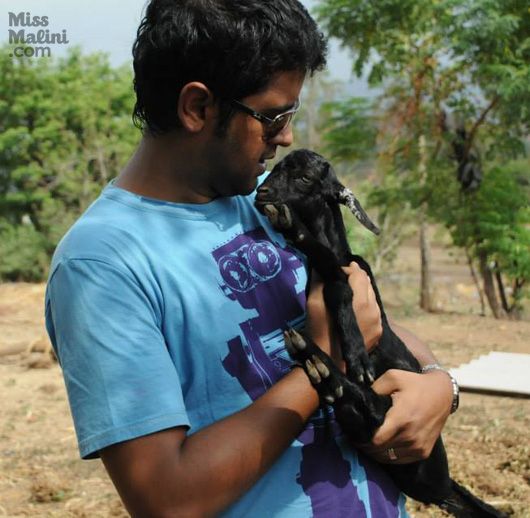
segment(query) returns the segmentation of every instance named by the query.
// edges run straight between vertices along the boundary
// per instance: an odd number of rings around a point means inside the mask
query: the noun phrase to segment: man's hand
[[[452,398],[452,384],[446,373],[438,371],[421,374],[393,369],[388,371],[375,381],[372,387],[378,394],[392,395],[393,404],[387,413],[383,424],[377,431],[369,445],[363,445],[359,448],[379,462],[383,463],[404,464],[413,462],[427,458],[430,454],[435,442],[440,435],[451,408]],[[392,448],[397,459],[393,460],[388,455],[388,448]]]

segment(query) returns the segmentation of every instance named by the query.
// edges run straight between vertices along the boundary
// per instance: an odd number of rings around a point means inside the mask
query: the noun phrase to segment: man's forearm
[[[234,502],[256,482],[301,432],[307,420],[318,409],[319,399],[302,369],[295,369],[250,406],[187,437],[174,435],[175,429],[113,446],[102,452],[102,458],[123,500],[132,516],[214,516]],[[132,458],[143,459],[135,464],[128,460]],[[143,451],[133,450],[143,445]]]
[[[405,344],[410,351],[419,362],[422,367],[429,364],[437,363],[437,359],[427,345],[423,342],[415,335],[413,333],[390,320],[389,322],[392,329],[396,334]]]
[[[209,510],[213,512],[230,504],[251,487],[270,467],[274,462],[302,431],[307,420],[317,410],[319,403],[317,394],[310,385],[306,375],[301,369],[297,369],[286,378],[279,382],[253,404],[241,412],[191,436],[186,440],[181,451],[180,459],[183,468],[187,465],[194,465],[194,456],[204,456],[204,449],[211,449],[211,454],[203,473],[197,472],[187,480],[188,490],[197,492],[198,482],[209,478],[211,505]],[[204,496],[204,490],[199,490],[197,497],[202,500]],[[214,450],[212,447],[215,442],[218,446]]]

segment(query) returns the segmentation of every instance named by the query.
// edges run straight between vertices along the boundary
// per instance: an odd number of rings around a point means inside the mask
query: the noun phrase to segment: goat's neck
[[[351,252],[346,237],[346,232],[339,206],[337,205],[330,206],[326,205],[317,216],[313,216],[309,221],[308,228],[315,239],[332,251],[341,265],[346,265],[350,263]]]

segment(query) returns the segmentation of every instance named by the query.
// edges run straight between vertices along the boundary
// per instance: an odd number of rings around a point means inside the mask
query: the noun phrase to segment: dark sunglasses
[[[273,118],[268,117],[256,111],[244,104],[236,100],[231,100],[230,102],[232,106],[246,113],[262,123],[264,127],[264,131],[263,140],[270,140],[276,136],[287,127],[300,107],[300,103],[298,100],[294,107],[287,111],[279,114]]]

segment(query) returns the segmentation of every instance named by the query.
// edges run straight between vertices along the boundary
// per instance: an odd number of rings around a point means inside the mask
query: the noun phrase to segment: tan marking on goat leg
[[[343,396],[344,391],[342,386],[336,387],[335,394],[337,398],[342,398]]]
[[[313,383],[317,384],[321,383],[322,380],[318,372],[311,361],[307,359],[305,363],[306,367],[308,376],[310,377],[313,382]]]
[[[315,355],[312,356],[312,357],[314,365],[320,374],[323,378],[327,378],[330,376],[330,372],[327,366]]]
[[[292,329],[290,334],[291,342],[295,348],[300,349],[298,350],[303,350],[305,349],[307,345],[305,341],[302,336]]]

